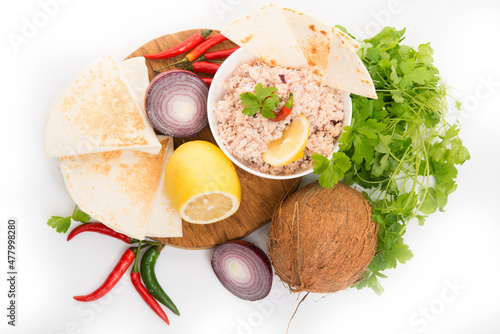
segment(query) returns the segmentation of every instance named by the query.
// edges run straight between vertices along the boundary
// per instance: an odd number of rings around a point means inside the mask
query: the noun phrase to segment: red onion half
[[[208,125],[207,112],[206,108],[208,92],[208,88],[204,81],[195,74],[191,72],[183,70],[170,70],[157,75],[151,82],[147,90],[145,98],[145,107],[148,118],[154,128],[159,132],[165,135],[181,138],[194,136]]]
[[[245,300],[254,301],[265,298],[270,292],[272,285],[272,269],[270,261],[266,254],[258,247],[246,241],[240,240],[234,240],[222,244],[216,247],[211,260],[212,267],[217,277],[225,288],[238,297]]]

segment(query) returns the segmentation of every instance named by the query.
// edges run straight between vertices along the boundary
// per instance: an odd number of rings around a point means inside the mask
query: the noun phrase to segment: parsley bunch
[[[313,155],[315,173],[320,175],[319,182],[323,187],[333,187],[341,178],[346,184],[362,186],[366,198],[372,203],[373,218],[379,225],[377,252],[365,273],[365,279],[357,285],[358,289],[370,286],[378,295],[384,291],[378,279],[388,277],[381,271],[396,267],[398,263],[404,264],[414,256],[403,238],[407,224],[416,218],[422,226],[427,216],[445,207],[448,197],[456,188],[457,164],[462,164],[471,157],[462,143],[457,125],[446,123],[445,116],[447,109],[447,89],[433,64],[433,51],[429,44],[420,44],[417,50],[402,43],[405,31],[387,27],[377,35],[364,41],[358,53],[369,71],[376,88],[378,99],[374,100],[359,96],[353,96],[353,123],[347,126],[339,139],[339,151],[330,159],[317,154]]]

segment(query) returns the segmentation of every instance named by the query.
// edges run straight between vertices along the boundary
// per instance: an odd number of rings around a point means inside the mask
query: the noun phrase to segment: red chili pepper
[[[220,67],[220,65],[219,64],[203,61],[189,63],[184,69],[191,71],[210,74],[215,74]]]
[[[205,40],[212,32],[212,30],[201,30],[182,42],[166,50],[159,53],[151,54],[144,55],[145,58],[150,59],[161,59],[170,58],[176,56],[189,50],[193,48]]]
[[[226,39],[228,38],[221,34],[219,34],[209,38],[200,44],[198,45],[186,55],[184,63],[185,62],[192,62],[213,46],[223,41],[228,40]]]
[[[93,292],[87,295],[77,296],[73,297],[76,301],[87,302],[94,301],[102,297],[108,293],[118,282],[129,267],[133,261],[136,256],[135,252],[138,250],[134,247],[128,249],[122,256],[117,264],[107,278],[100,287]]]
[[[282,110],[276,113],[276,117],[269,120],[273,121],[280,121],[286,118],[291,112],[293,108],[293,95],[290,91],[289,97],[282,109]]]
[[[167,316],[163,310],[160,305],[141,282],[139,270],[138,265],[138,257],[136,257],[135,262],[130,275],[132,283],[136,289],[139,294],[152,310],[163,320],[169,325],[169,320]],[[139,243],[138,254],[140,251],[140,241]]]
[[[129,237],[124,234],[117,232],[112,229],[101,223],[88,223],[80,225],[73,229],[67,237],[67,241],[69,241],[75,236],[83,232],[93,232],[103,234],[120,240],[126,243],[130,244],[138,242],[138,240]]]
[[[208,52],[196,59],[196,61],[213,60],[228,57],[238,49],[241,47],[234,47],[236,48],[232,48],[218,51]]]
[[[209,86],[210,86],[213,80],[213,78],[202,77],[201,79]]]
[[[223,41],[227,40],[227,37],[223,36],[222,34],[218,34],[209,38],[197,46],[186,55],[183,59],[179,61],[160,68],[154,71],[159,74],[162,70],[175,65],[186,64],[192,62],[202,55],[202,54],[215,45]]]

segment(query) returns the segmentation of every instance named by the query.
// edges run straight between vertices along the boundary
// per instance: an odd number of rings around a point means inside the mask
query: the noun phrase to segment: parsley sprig
[[[365,278],[356,288],[371,287],[378,295],[384,291],[378,279],[387,277],[383,271],[405,263],[414,256],[403,240],[407,224],[415,218],[422,226],[427,216],[439,210],[443,211],[449,196],[456,189],[457,165],[471,158],[458,135],[459,126],[450,124],[445,119],[447,108],[447,90],[433,62],[433,51],[429,43],[419,45],[417,50],[401,43],[404,39],[404,29],[399,31],[386,26],[378,35],[364,41],[358,53],[372,76],[378,96],[377,101],[356,95],[352,97],[353,111],[353,123],[346,127],[339,140],[339,151],[330,159],[317,154],[313,155],[315,173],[320,175],[319,182],[323,187],[332,187],[342,178],[346,184],[362,187],[366,198],[372,203],[373,218],[379,225],[377,252],[365,274]]]
[[[84,223],[90,222],[90,216],[81,210],[80,211],[76,205],[75,208],[71,216],[65,217],[55,216],[51,216],[46,224],[54,228],[59,233],[66,233],[71,225],[72,220]]]
[[[278,89],[274,87],[268,87],[264,88],[262,84],[258,83],[255,87],[255,94],[248,92],[240,94],[242,105],[246,105],[242,112],[244,114],[248,116],[254,116],[259,110],[264,118],[272,119],[276,117],[275,113],[273,112],[277,107],[281,101],[278,95],[275,93]]]

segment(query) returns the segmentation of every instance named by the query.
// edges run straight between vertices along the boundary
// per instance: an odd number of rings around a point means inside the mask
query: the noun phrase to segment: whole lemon
[[[241,189],[239,179],[233,164],[217,146],[206,141],[197,140],[184,143],[177,148],[170,157],[165,168],[165,186],[169,197],[175,209],[186,222],[204,224],[212,223],[227,218],[236,212],[239,206],[241,198]]]

